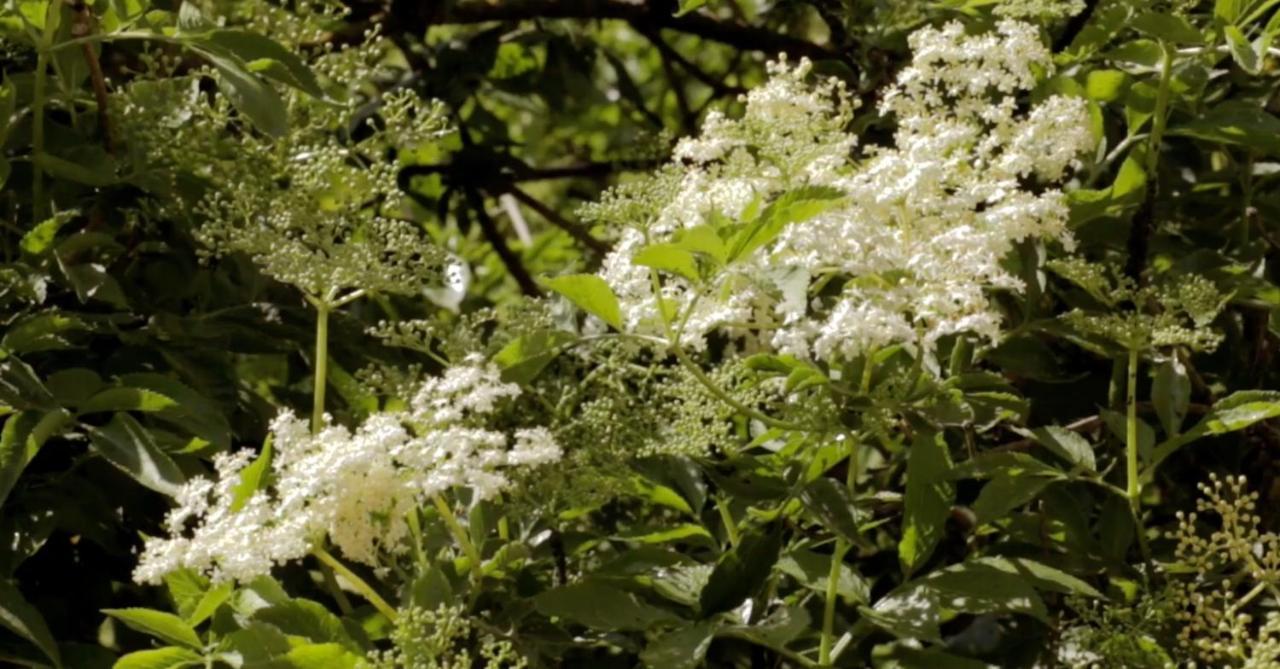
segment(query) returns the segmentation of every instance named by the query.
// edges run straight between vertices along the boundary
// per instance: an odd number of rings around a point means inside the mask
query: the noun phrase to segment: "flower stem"
[[[823,624],[819,649],[819,666],[826,667],[831,666],[831,654],[834,636],[834,623],[840,573],[844,558],[851,545],[843,539],[837,539],[835,548],[833,552],[825,593]]]
[[[370,585],[321,547],[316,546],[312,551],[313,555],[323,564],[327,566],[343,578],[381,613],[393,623],[397,620],[397,611],[385,601]]]
[[[313,409],[311,425],[313,433],[319,433],[324,423],[324,415],[327,369],[329,320],[330,307],[327,303],[317,302],[312,303],[316,305],[317,313],[314,370]]]
[[[482,576],[480,572],[482,563],[481,555],[466,530],[461,525],[447,501],[438,494],[432,496],[433,504],[440,514],[441,518],[462,548],[470,563],[470,569],[472,580],[478,582]]]
[[[851,547],[850,543],[842,537],[837,537],[830,568],[825,593],[823,624],[819,649],[819,666],[828,667],[832,662],[832,651],[834,636],[834,622],[839,580],[845,556]],[[852,500],[856,491],[859,463],[858,451],[859,441],[851,438],[846,477],[846,485]],[[866,371],[871,365],[871,358],[868,354],[863,376],[866,380],[871,375]]]

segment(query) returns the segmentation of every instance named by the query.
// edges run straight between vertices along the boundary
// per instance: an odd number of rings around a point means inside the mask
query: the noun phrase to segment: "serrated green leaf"
[[[277,42],[263,35],[250,31],[235,29],[219,29],[203,35],[196,41],[205,49],[219,50],[232,55],[248,65],[248,70],[267,76],[304,92],[316,98],[325,98],[324,93],[311,69],[295,54]]]
[[[692,253],[676,244],[670,243],[655,243],[643,247],[637,251],[633,258],[632,262],[637,265],[656,269],[660,271],[678,275],[691,281],[700,281],[700,274],[696,259]]]
[[[942,537],[954,495],[954,487],[948,479],[951,468],[950,454],[941,433],[921,430],[913,443],[908,456],[903,535],[899,545],[899,559],[904,573],[910,574],[927,560]]]
[[[78,413],[82,415],[103,412],[126,411],[155,412],[178,406],[177,402],[161,393],[146,389],[127,387],[114,387],[102,391],[96,394],[79,407]]]
[[[250,120],[253,125],[266,134],[277,138],[283,136],[288,128],[288,118],[283,100],[269,84],[247,70],[244,63],[219,51],[193,46],[193,50],[201,55],[217,70],[221,77],[221,90],[240,113]]]
[[[678,618],[665,610],[642,602],[634,595],[626,591],[596,582],[588,581],[581,583],[555,588],[542,593],[533,598],[534,607],[544,615],[562,618],[595,629],[610,631],[619,630],[632,630],[643,631],[656,624],[677,622]]]
[[[10,416],[5,422],[0,434],[0,507],[2,505],[28,463],[32,460],[46,441],[64,427],[71,417],[66,411],[60,409],[48,412],[34,411],[25,411]]]
[[[1203,42],[1203,35],[1184,18],[1175,14],[1160,12],[1148,12],[1135,18],[1131,25],[1135,29],[1157,39],[1180,44],[1198,44]]]
[[[714,637],[715,627],[714,623],[705,622],[672,631],[650,642],[641,653],[640,658],[644,664],[652,669],[697,669],[702,663]]]
[[[339,618],[317,602],[304,599],[292,599],[287,602],[272,605],[258,610],[253,614],[253,618],[273,625],[287,635],[303,637],[317,643],[335,643],[352,650],[360,650],[354,640],[350,637]]]
[[[117,467],[148,488],[173,496],[185,481],[185,477],[171,458],[157,446],[151,434],[127,413],[117,413],[106,426],[88,428],[91,443],[96,451]]]
[[[63,666],[58,646],[53,638],[41,613],[26,600],[22,593],[12,581],[0,580],[0,625],[30,642],[40,649],[58,669]]]
[[[113,669],[182,669],[188,667],[201,667],[205,665],[204,658],[190,649],[178,647],[165,647],[156,649],[137,651],[123,656],[114,664]]]
[[[143,608],[125,608],[123,609],[104,609],[103,612],[120,621],[131,628],[170,643],[200,650],[203,644],[193,627],[176,615],[162,611]]]
[[[1088,471],[1096,471],[1096,460],[1093,447],[1086,439],[1077,433],[1057,425],[1051,425],[1032,430],[1029,434],[1035,441],[1058,456],[1075,466],[1081,467]]]
[[[708,618],[718,613],[735,608],[754,595],[767,579],[779,557],[782,543],[782,534],[778,525],[762,530],[753,530],[744,533],[738,544],[721,556],[699,597],[699,610],[702,618]]]
[[[859,526],[862,520],[847,487],[827,477],[821,477],[806,485],[802,491],[800,497],[805,506],[825,528],[838,534],[850,541],[859,541]]]
[[[609,285],[599,276],[585,274],[557,276],[543,281],[549,289],[564,296],[580,308],[618,330],[622,329],[621,311],[618,300]]]

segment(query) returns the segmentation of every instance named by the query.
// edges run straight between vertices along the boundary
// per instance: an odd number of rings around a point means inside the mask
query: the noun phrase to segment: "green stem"
[[[830,568],[825,593],[823,625],[819,649],[819,665],[825,667],[831,666],[832,660],[831,656],[834,640],[834,630],[835,612],[841,568],[846,554],[851,547],[850,543],[841,537],[837,537]],[[846,485],[852,499],[856,492],[859,463],[858,451],[859,441],[851,438],[846,477]],[[869,355],[863,372],[865,377],[870,376],[865,371],[872,363]]]
[[[478,582],[481,577],[482,558],[467,531],[461,525],[447,501],[438,494],[432,497],[433,504],[438,511],[443,521],[454,536],[455,540],[460,544],[470,563],[470,569],[472,580]]]
[[[48,59],[48,52],[42,47],[38,52],[33,88],[33,95],[31,108],[32,118],[32,160],[33,164],[32,199],[33,222],[38,223],[46,217],[44,198],[44,175],[40,163],[44,150],[44,110],[46,99],[46,90]]]
[[[329,321],[330,306],[326,303],[316,302],[317,317],[315,349],[312,427],[313,433],[319,433],[324,426],[324,414],[327,370]]]
[[[343,616],[351,616],[354,610],[345,592],[340,588],[333,570],[328,564],[322,561],[321,564],[321,570],[326,586],[330,591],[336,601]]]
[[[322,563],[347,580],[349,584],[386,617],[393,623],[397,620],[397,611],[385,601],[371,586],[321,547],[317,547],[312,550],[313,555]]]
[[[834,623],[840,573],[844,558],[849,548],[849,544],[844,539],[837,539],[828,576],[828,580],[824,594],[825,598],[823,624],[819,649],[819,666],[826,667],[831,666],[831,654],[834,638]]]

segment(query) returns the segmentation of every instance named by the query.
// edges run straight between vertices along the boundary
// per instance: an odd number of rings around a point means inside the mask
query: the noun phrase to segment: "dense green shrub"
[[[1280,667],[1280,363],[1279,235],[1276,0],[661,1],[451,0],[430,3],[8,0],[0,11],[0,257],[0,663],[60,669],[539,667]]]

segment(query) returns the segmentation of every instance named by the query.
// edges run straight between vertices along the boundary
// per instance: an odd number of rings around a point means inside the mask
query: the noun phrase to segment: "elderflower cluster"
[[[1102,266],[1075,257],[1048,262],[1050,269],[1083,290],[1105,308],[1098,311],[1072,310],[1061,318],[1081,334],[1109,341],[1129,350],[1147,351],[1157,348],[1184,346],[1197,351],[1213,351],[1222,340],[1222,335],[1211,328],[1211,324],[1226,305],[1230,297],[1220,292],[1212,281],[1199,275],[1178,276],[1176,282],[1138,287],[1126,276],[1113,281]]]
[[[1177,642],[1185,653],[1212,666],[1235,666],[1259,669],[1280,665],[1280,611],[1256,612],[1257,603],[1268,598],[1280,598],[1280,535],[1261,531],[1257,507],[1259,495],[1248,491],[1245,476],[1221,478],[1211,474],[1210,483],[1198,486],[1203,496],[1197,503],[1197,511],[1190,514],[1177,513],[1179,527],[1169,536],[1177,541],[1175,555],[1181,565],[1197,575],[1193,578],[1173,582],[1171,599],[1177,610],[1175,617],[1181,625]],[[1214,527],[1206,536],[1202,524],[1215,518]]]
[[[528,659],[521,654],[509,640],[496,638],[492,633],[478,628],[461,607],[442,605],[433,610],[415,607],[400,611],[391,639],[394,648],[386,651],[371,653],[367,661],[360,665],[361,669],[522,669],[528,666]]]
[[[1058,240],[1069,246],[1066,202],[1058,184],[1093,141],[1084,100],[1056,95],[1028,106],[1022,100],[1038,76],[1052,69],[1051,55],[1033,25],[1005,19],[993,33],[969,36],[958,22],[912,34],[913,61],[883,98],[881,111],[898,122],[893,144],[856,150],[856,138],[847,130],[856,105],[838,80],[810,83],[810,63],[773,62],[770,81],[746,95],[742,118],[710,115],[700,136],[679,142],[674,164],[646,180],[616,190],[586,212],[590,219],[628,225],[600,272],[618,296],[627,330],[664,335],[670,325],[686,345],[699,349],[714,329],[749,346],[829,361],[849,358],[886,345],[905,342],[930,352],[939,337],[964,331],[995,339],[1001,318],[987,296],[991,289],[1020,290],[1021,284],[1000,263],[1020,239]],[[752,252],[720,263],[710,275],[695,276],[691,269],[662,273],[659,294],[652,275],[654,253],[673,244],[712,256],[718,243],[732,248],[745,229],[790,203],[785,223]]]
[[[119,118],[120,138],[141,168],[136,178],[151,191],[167,195],[142,205],[163,219],[191,220],[205,258],[243,253],[274,279],[294,285],[315,300],[331,300],[356,291],[417,294],[440,277],[445,256],[416,223],[404,219],[410,207],[396,180],[400,169],[397,152],[414,149],[447,133],[443,107],[403,89],[377,94],[367,83],[394,79],[386,58],[390,43],[372,30],[357,45],[334,47],[325,28],[348,10],[334,0],[318,0],[282,8],[260,0],[241,0],[221,6],[217,19],[261,31],[294,52],[314,47],[306,62],[324,99],[270,82],[287,114],[288,127],[280,137],[269,137],[256,130],[230,102],[228,95],[209,96],[201,92],[202,81],[215,73],[209,66],[174,74],[177,65],[156,57],[145,62],[160,77],[133,79],[112,96],[112,118]]]
[[[520,393],[516,385],[502,383],[497,369],[473,359],[424,384],[405,413],[376,413],[353,431],[332,424],[313,435],[304,421],[286,411],[271,423],[273,457],[269,460],[270,474],[252,472],[248,450],[215,458],[216,479],[196,478],[184,485],[166,522],[170,537],[148,540],[134,578],[140,582],[156,582],[175,569],[189,568],[210,574],[214,580],[247,580],[270,571],[272,566],[304,556],[327,538],[348,558],[375,566],[381,554],[401,551],[410,532],[407,518],[425,499],[456,487],[469,488],[475,500],[489,499],[510,485],[510,473],[559,460],[561,449],[545,427],[497,431],[486,425],[500,403]]]

